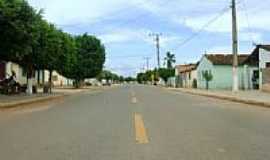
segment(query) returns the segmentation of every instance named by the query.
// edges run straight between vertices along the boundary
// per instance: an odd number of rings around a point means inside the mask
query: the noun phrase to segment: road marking
[[[141,115],[137,113],[136,112],[134,118],[135,126],[136,142],[139,144],[145,144],[149,143],[146,131],[143,120]]]
[[[137,98],[136,97],[132,97],[132,101],[131,99],[132,103],[136,104],[137,102]]]

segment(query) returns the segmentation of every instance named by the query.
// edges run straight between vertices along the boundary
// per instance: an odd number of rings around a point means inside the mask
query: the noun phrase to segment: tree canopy
[[[77,63],[75,63],[73,70],[76,70],[76,75],[74,74],[73,78],[78,80],[82,80],[86,78],[91,78],[95,77],[102,71],[103,65],[105,61],[105,47],[102,45],[100,40],[93,36],[92,36],[85,34],[84,35],[75,37],[76,46],[77,58]]]
[[[72,35],[63,31],[52,24],[43,19],[42,10],[39,11],[30,6],[26,0],[0,0],[0,44],[0,61],[11,61],[17,63],[27,70],[28,78],[31,78],[34,71],[37,70],[43,70],[56,71],[68,78],[78,81],[82,81],[87,78],[92,78],[97,76],[102,71],[103,65],[105,62],[105,47],[97,37],[86,34],[80,35]]]
[[[171,52],[167,52],[166,55],[166,57],[164,59],[166,63],[167,66],[165,66],[169,69],[172,69],[173,68],[173,64],[176,62],[175,55],[170,53]]]
[[[0,3],[0,42],[1,40],[0,47],[0,53],[1,59],[8,61],[13,61],[20,64],[26,61],[34,61],[30,58],[33,53],[33,45],[37,45],[38,31],[38,23],[41,18],[41,12],[38,12],[25,1],[21,0],[1,0]]]
[[[168,78],[175,76],[175,70],[173,69],[165,68],[161,68],[159,69],[149,70],[143,73],[142,71],[142,73],[138,73],[137,75],[137,79],[138,83],[143,83],[157,81],[158,81],[160,77],[161,78],[166,82],[167,82]]]

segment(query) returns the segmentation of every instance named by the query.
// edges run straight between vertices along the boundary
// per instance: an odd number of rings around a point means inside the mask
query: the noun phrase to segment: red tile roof
[[[177,69],[179,73],[189,72],[196,69],[197,65],[198,64],[187,64],[185,65],[177,65],[176,68]]]
[[[233,54],[206,54],[205,57],[215,65],[232,65],[233,63]],[[241,64],[247,59],[249,55],[247,54],[239,54],[238,57],[238,63]]]

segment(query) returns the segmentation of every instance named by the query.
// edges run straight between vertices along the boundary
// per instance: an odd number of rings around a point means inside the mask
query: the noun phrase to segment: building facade
[[[203,73],[207,71],[207,72],[212,74],[213,79],[209,82],[209,87],[210,89],[214,89],[231,90],[232,88],[233,82],[232,71],[233,55],[231,54],[205,54],[201,59],[197,67],[197,82],[198,88],[203,89],[207,88],[206,87],[206,81],[203,75]],[[254,71],[256,71],[258,67],[254,66],[248,66],[243,64],[248,57],[250,55],[238,55],[238,80],[239,88],[242,89],[253,89],[255,85],[253,84],[255,83],[253,79],[254,75]]]
[[[260,89],[261,90],[266,91],[270,91],[270,45],[257,45],[256,47],[248,58],[245,62],[246,65],[256,66],[257,68],[256,72],[258,81],[258,85]]]
[[[176,85],[177,87],[186,88],[197,88],[197,72],[196,67],[197,69],[197,64],[188,64],[184,65],[177,65],[175,68],[176,81]]]
[[[16,74],[16,81],[22,85],[27,84],[27,76],[26,71],[24,68],[17,64],[12,62],[2,62],[4,61],[0,62],[0,80],[2,80],[11,76],[13,70]],[[41,70],[43,71],[35,71],[33,81],[33,85],[41,85],[45,84],[49,82],[49,71],[45,70],[46,71]],[[73,81],[70,79],[68,79],[61,75],[55,71],[53,71],[52,77],[53,85],[56,86],[64,86],[73,85]]]

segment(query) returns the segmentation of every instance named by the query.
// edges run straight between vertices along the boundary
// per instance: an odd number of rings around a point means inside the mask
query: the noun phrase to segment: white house
[[[175,68],[176,81],[176,85],[177,87],[190,88],[196,88],[197,80],[197,72],[196,67],[197,69],[197,64],[187,64],[185,65],[177,65]]]
[[[67,78],[63,76],[56,71],[53,71],[52,76],[52,80],[53,86],[69,86],[73,85],[73,80]],[[41,75],[42,83],[45,84],[49,82],[49,71],[45,70],[46,71],[40,71],[43,73],[39,75]]]
[[[256,72],[257,72],[258,84],[260,89],[266,91],[270,91],[270,45],[257,45],[256,47],[248,58],[245,63],[248,65],[255,66],[258,68]]]
[[[27,83],[27,79],[26,70],[22,68],[22,67],[15,63],[11,62],[2,62],[4,61],[0,62],[0,80],[2,80],[9,77],[10,76],[11,76],[13,70],[16,74],[16,80],[21,84],[25,84]],[[37,83],[36,82],[36,78],[34,79],[33,80],[33,84]],[[35,75],[36,77],[36,74]]]
[[[0,80],[2,80],[9,77],[10,76],[12,71],[14,71],[16,74],[16,78],[18,82],[22,85],[27,84],[27,79],[26,70],[19,65],[15,63],[11,62],[2,62],[4,61],[0,62]],[[68,79],[61,75],[55,71],[53,73],[52,79],[54,87],[55,86],[63,86],[72,85],[73,83],[74,82],[70,79]],[[36,71],[34,75],[33,81],[33,85],[37,85],[39,81],[39,84],[44,84],[48,83],[49,79],[49,71]]]

